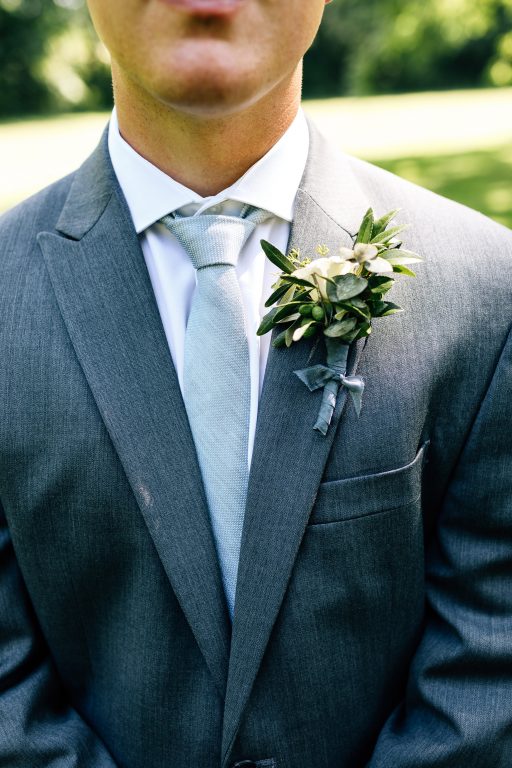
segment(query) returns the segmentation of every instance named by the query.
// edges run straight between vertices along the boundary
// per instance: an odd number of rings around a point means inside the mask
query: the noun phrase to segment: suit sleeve
[[[0,768],[116,768],[116,764],[101,741],[67,701],[31,607],[15,557],[5,517],[0,506]]]
[[[385,724],[367,768],[510,768],[512,764],[512,339],[510,335],[447,490],[427,557],[426,598],[426,622],[423,636],[411,665],[406,697]]]

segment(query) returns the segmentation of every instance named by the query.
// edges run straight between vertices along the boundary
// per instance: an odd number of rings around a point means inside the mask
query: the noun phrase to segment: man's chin
[[[266,92],[265,88],[253,89],[247,87],[247,81],[234,85],[223,84],[203,78],[201,82],[193,83],[182,89],[168,88],[158,88],[158,98],[161,103],[177,112],[193,116],[208,118],[226,118],[242,112],[254,105],[263,98]]]

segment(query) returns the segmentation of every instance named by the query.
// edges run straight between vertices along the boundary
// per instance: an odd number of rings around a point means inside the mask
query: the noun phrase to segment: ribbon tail
[[[356,412],[358,417],[360,416],[362,407],[362,393],[360,392],[351,391],[350,394],[355,407]]]
[[[323,395],[322,401],[317,420],[313,428],[324,436],[326,435],[332,420],[332,417],[335,409],[340,385],[338,381],[332,380],[325,385]]]
[[[358,417],[360,416],[362,405],[362,399],[365,387],[363,379],[360,377],[351,376],[347,377],[342,375],[341,380],[342,385],[349,391]]]

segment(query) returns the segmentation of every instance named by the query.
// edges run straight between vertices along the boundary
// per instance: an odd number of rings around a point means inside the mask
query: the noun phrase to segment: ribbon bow
[[[323,365],[317,365],[294,372],[299,378],[312,392],[323,387],[324,392],[318,418],[313,428],[326,436],[336,406],[337,398],[340,387],[344,387],[350,394],[358,416],[360,415],[362,404],[362,397],[364,390],[364,380],[358,376],[346,376],[344,366],[335,365],[331,367]]]

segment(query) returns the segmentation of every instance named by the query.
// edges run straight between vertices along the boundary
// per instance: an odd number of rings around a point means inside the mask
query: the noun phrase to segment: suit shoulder
[[[456,239],[461,243],[470,242],[470,251],[485,243],[488,248],[489,240],[500,245],[508,254],[508,259],[512,258],[512,231],[479,212],[452,200],[448,199],[372,164],[350,156],[349,160],[361,186],[365,189],[369,199],[372,199],[372,190],[378,187],[380,204],[390,210],[399,207],[403,209],[405,217],[414,229],[427,237],[431,236],[437,239],[441,233],[449,241]]]
[[[54,231],[68,193],[74,173],[54,183],[12,208],[0,217],[0,302],[7,297],[13,297],[21,280],[25,281],[28,274],[33,274],[37,284],[42,261],[37,243],[37,235],[43,231]]]
[[[68,194],[75,172],[67,176],[55,182],[18,204],[0,216],[0,259],[4,259],[7,255],[12,254],[25,244],[32,242],[40,231],[53,231]]]

